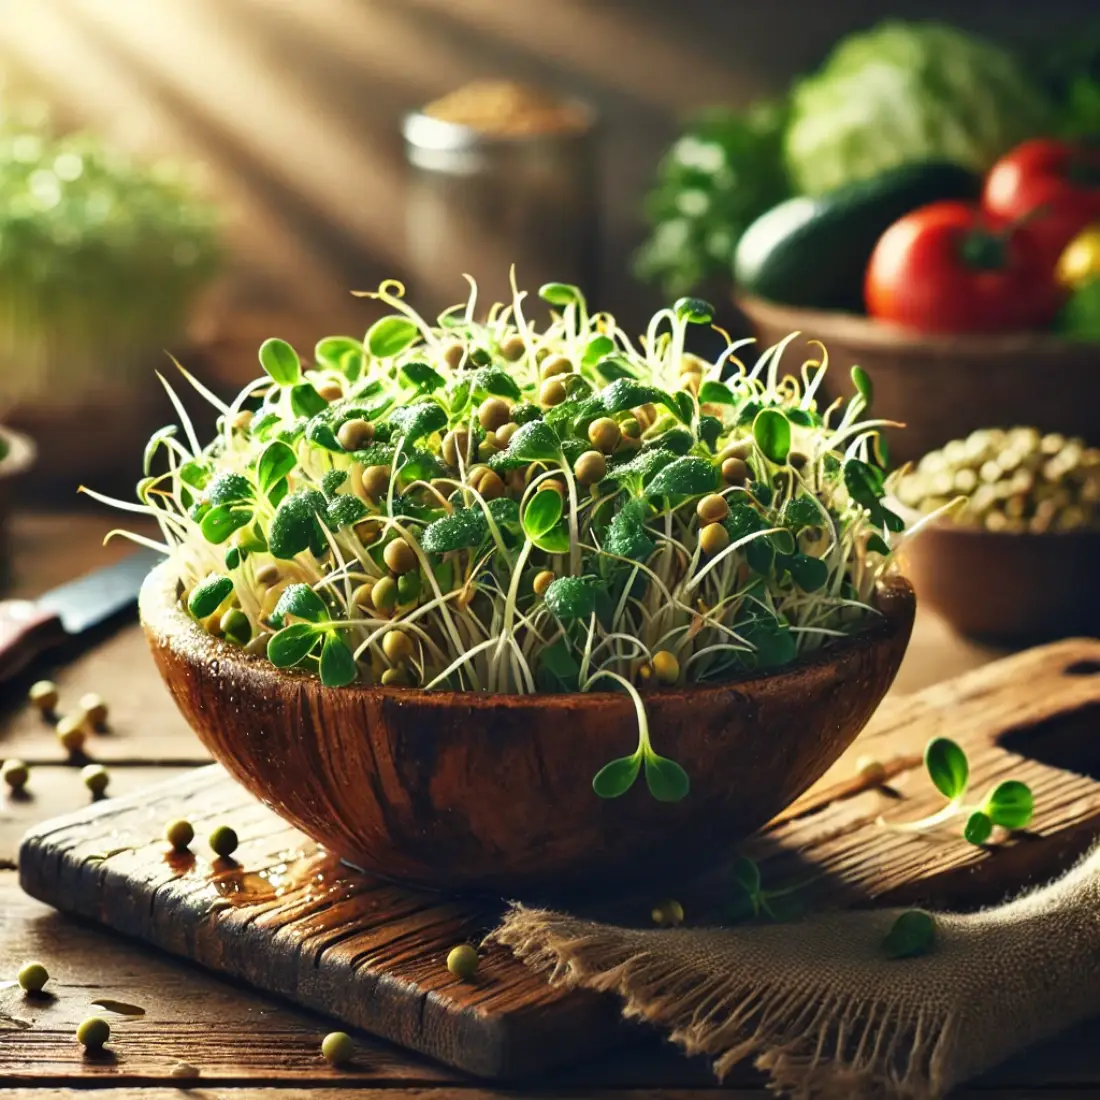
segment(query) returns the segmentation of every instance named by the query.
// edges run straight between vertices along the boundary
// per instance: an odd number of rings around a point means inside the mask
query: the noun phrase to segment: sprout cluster
[[[264,373],[227,405],[183,372],[219,413],[216,439],[204,447],[170,387],[182,424],[156,432],[147,448],[138,504],[120,505],[157,519],[183,584],[182,602],[202,628],[284,668],[301,667],[334,688],[351,683],[516,693],[618,690],[632,697],[638,717],[638,746],[594,777],[598,795],[621,795],[642,774],[657,799],[679,800],[690,785],[682,768],[650,746],[644,696],[672,684],[714,683],[788,663],[866,625],[876,583],[889,569],[904,522],[882,502],[888,486],[877,433],[884,421],[860,420],[872,397],[869,379],[855,367],[856,398],[821,409],[815,398],[828,362],[823,348],[792,377],[779,375],[786,340],[747,365],[736,354],[752,341],[731,342],[713,363],[684,351],[689,326],[710,324],[712,307],[695,298],[656,313],[639,343],[632,342],[608,313],[590,313],[579,290],[559,283],[541,287],[552,318],[541,330],[524,315],[525,294],[475,320],[476,292],[429,324],[405,303],[401,284],[387,282],[371,295],[390,309],[362,338],[321,339],[308,368],[285,341],[270,339],[259,350]]]
[[[108,149],[89,134],[53,137],[44,125],[11,118],[0,127],[0,392],[10,400],[27,390],[73,393],[73,380],[131,368],[141,354],[162,345],[166,334],[181,333],[193,292],[209,278],[218,263],[216,212],[197,198],[192,182],[178,168],[165,164],[146,167]]]

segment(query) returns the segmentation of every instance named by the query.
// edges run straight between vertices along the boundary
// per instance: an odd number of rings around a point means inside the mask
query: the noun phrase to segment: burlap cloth
[[[698,929],[636,930],[575,919],[565,914],[513,905],[492,937],[553,981],[620,995],[625,1017],[645,1019],[665,1030],[687,1053],[710,1055],[719,1078],[747,1058],[768,1075],[774,1087],[805,1098],[935,1097],[1030,1045],[1100,1011],[1100,847],[1061,879],[1000,906],[971,914],[938,913],[935,949],[922,957],[888,960],[881,942],[902,909],[821,913],[793,923]]]

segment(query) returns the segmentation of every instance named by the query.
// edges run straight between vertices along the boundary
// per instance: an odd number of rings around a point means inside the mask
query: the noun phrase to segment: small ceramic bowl
[[[832,367],[824,386],[830,398],[852,396],[848,368],[855,363],[865,368],[875,386],[874,415],[906,424],[905,430],[887,433],[894,462],[911,461],[978,428],[1024,424],[1100,444],[1100,345],[1072,342],[1045,332],[950,335],[916,335],[864,316],[840,312],[801,309],[742,295],[735,300],[754,327],[761,346],[770,346],[795,331],[826,346]],[[805,347],[796,341],[788,352],[792,357]]]
[[[1023,646],[1071,636],[1100,636],[1100,531],[1082,531],[1041,533],[997,532],[963,526],[944,520],[922,530],[908,550],[909,571],[920,599],[938,611],[958,632],[976,639],[1006,646]]]
[[[367,686],[330,689],[305,672],[284,671],[204,633],[179,606],[177,580],[168,562],[150,574],[141,593],[140,613],[156,662],[180,709],[215,757],[253,794],[322,845],[364,869],[394,879],[435,888],[483,889],[518,895],[590,887],[665,886],[731,853],[736,842],[767,821],[821,776],[866,724],[895,677],[910,636],[915,607],[911,585],[893,578],[878,593],[880,616],[859,634],[787,669],[720,685],[656,690],[645,697],[653,746],[681,763],[692,780],[690,795],[677,804],[655,802],[641,779],[619,799],[603,801],[593,793],[590,780],[602,765],[636,747],[636,719],[630,698],[612,693],[512,695]]]

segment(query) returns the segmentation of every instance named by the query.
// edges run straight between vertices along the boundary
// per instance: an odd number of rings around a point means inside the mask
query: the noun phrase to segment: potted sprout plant
[[[815,400],[825,363],[781,373],[782,345],[743,363],[744,340],[709,363],[684,350],[690,326],[711,323],[711,306],[690,298],[658,313],[637,343],[570,285],[548,284],[539,293],[554,309],[544,328],[527,318],[524,293],[475,321],[475,295],[429,324],[405,303],[400,285],[389,281],[372,296],[389,310],[364,336],[322,339],[307,366],[288,343],[270,338],[259,350],[264,373],[226,404],[184,372],[217,411],[217,433],[205,444],[177,399],[182,424],[160,430],[147,447],[138,503],[120,505],[159,522],[170,557],[146,582],[140,609],[155,657],[178,704],[220,761],[249,788],[326,846],[374,872],[438,886],[510,888],[644,879],[649,873],[681,873],[723,852],[813,782],[855,736],[890,685],[909,639],[914,597],[893,566],[904,525],[883,501],[890,482],[874,447],[880,422],[866,418],[871,383],[856,369],[857,399],[822,409]]]
[[[148,432],[134,398],[134,379],[167,342],[181,339],[195,295],[217,269],[218,253],[214,208],[197,198],[192,181],[179,169],[163,164],[150,167],[137,164],[87,133],[53,136],[45,125],[16,116],[0,126],[0,410],[6,421],[38,438],[62,436],[68,445],[48,448],[58,459],[40,462],[35,476],[71,490],[72,458],[80,453],[82,469],[108,474],[128,453],[136,430]]]

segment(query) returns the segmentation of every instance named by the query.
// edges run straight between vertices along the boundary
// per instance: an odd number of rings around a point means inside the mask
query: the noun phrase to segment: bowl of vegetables
[[[891,22],[844,38],[818,70],[797,81],[782,109],[696,126],[669,151],[651,207],[656,227],[642,254],[642,271],[688,287],[702,274],[732,273],[736,300],[764,344],[796,331],[866,369],[876,384],[878,415],[908,425],[906,433],[886,432],[897,458],[911,459],[982,426],[1027,423],[1096,440],[1097,422],[1087,411],[1100,388],[1100,153],[1083,138],[1095,132],[1100,88],[1087,62],[1060,52],[1022,58],[997,45],[939,24]],[[833,375],[830,396],[849,394]]]
[[[779,348],[743,364],[733,343],[711,362],[685,351],[691,328],[711,321],[707,303],[685,298],[653,317],[644,343],[631,342],[608,313],[592,313],[576,287],[544,285],[550,321],[536,326],[525,294],[475,320],[475,298],[428,323],[406,304],[399,284],[385,283],[374,296],[390,311],[359,338],[322,339],[308,367],[285,341],[270,339],[259,350],[264,373],[227,404],[207,393],[219,416],[215,441],[204,446],[189,420],[154,437],[134,509],[160,522],[169,559],[145,583],[140,610],[156,661],[178,705],[217,759],[252,792],[321,843],[371,872],[435,887],[516,890],[627,884],[681,876],[721,856],[818,778],[868,720],[895,676],[912,627],[914,597],[893,563],[906,537],[904,521],[884,503],[896,480],[877,460],[866,385],[843,410],[818,408],[819,377],[782,374]]]
[[[898,499],[907,507],[927,516],[939,514],[907,553],[910,570],[918,593],[960,632],[979,639],[1007,645],[1030,644],[1078,634],[1092,636],[1100,632],[1100,583],[1095,564],[1100,553],[1100,449],[1057,433],[1043,433],[1031,426],[1008,429],[981,429],[924,456],[898,486]]]

